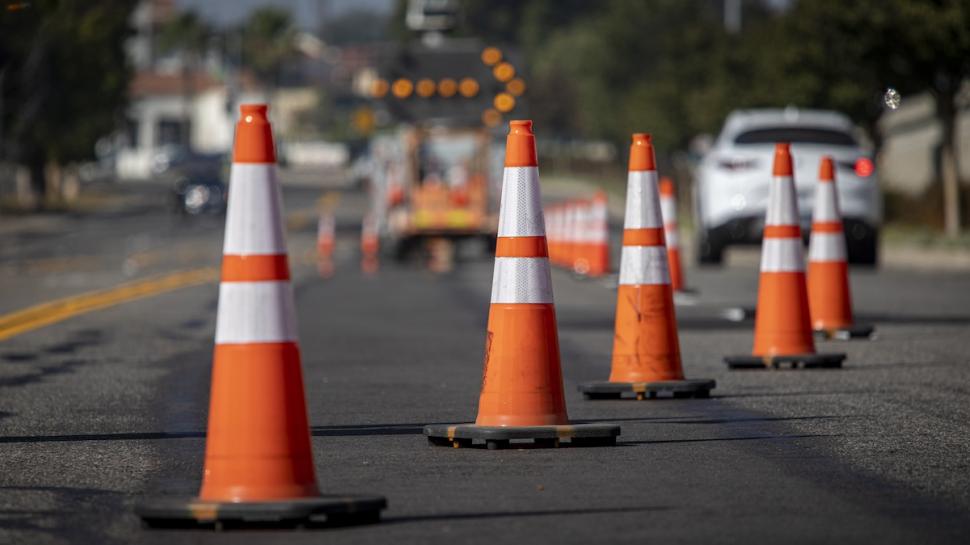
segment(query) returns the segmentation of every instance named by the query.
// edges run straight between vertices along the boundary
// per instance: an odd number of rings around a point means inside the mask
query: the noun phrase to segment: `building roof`
[[[225,85],[204,72],[195,71],[189,74],[187,86],[183,74],[175,73],[164,73],[149,71],[138,71],[129,86],[129,95],[135,98],[148,96],[169,95],[178,95],[188,91],[195,93]]]

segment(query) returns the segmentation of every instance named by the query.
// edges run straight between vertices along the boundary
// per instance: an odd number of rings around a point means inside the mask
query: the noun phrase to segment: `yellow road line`
[[[148,297],[182,288],[214,281],[218,279],[218,270],[213,267],[204,267],[169,274],[119,285],[115,287],[86,293],[41,304],[0,316],[0,341],[22,333],[59,322],[75,316],[116,305],[125,302]]]

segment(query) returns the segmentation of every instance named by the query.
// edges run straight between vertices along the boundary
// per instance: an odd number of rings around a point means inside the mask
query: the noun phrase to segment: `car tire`
[[[717,240],[708,233],[702,230],[697,237],[697,261],[698,265],[707,265],[712,266],[717,265],[721,265],[723,262],[724,245]]]
[[[876,267],[878,264],[878,254],[879,238],[877,232],[873,232],[864,237],[856,239],[850,237],[847,241],[847,257],[850,265],[865,267]]]

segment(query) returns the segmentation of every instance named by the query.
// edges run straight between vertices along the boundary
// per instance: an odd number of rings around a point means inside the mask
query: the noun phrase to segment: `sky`
[[[281,7],[290,10],[297,25],[306,30],[317,29],[321,20],[328,15],[338,15],[355,9],[370,10],[382,13],[390,13],[394,6],[396,0],[176,0],[176,4],[182,9],[192,9],[218,26],[229,26],[239,23],[254,9],[265,6]]]

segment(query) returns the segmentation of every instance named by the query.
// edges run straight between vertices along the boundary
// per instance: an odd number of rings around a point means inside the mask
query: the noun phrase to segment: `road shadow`
[[[77,368],[89,362],[87,360],[77,359],[68,359],[57,364],[40,366],[23,375],[12,377],[7,377],[0,379],[0,388],[9,387],[18,387],[45,380],[51,377],[71,373]]]
[[[118,512],[124,510],[125,493],[101,489],[43,486],[0,486],[0,491],[6,495],[35,495],[40,494],[47,497],[42,502],[51,506],[36,510],[22,509],[0,510],[0,530],[33,534],[32,539],[21,541],[25,543],[49,540],[54,537],[77,543],[121,543],[118,539],[104,535],[104,524],[116,517]],[[99,514],[104,520],[96,520]],[[20,501],[25,504],[34,502]]]

